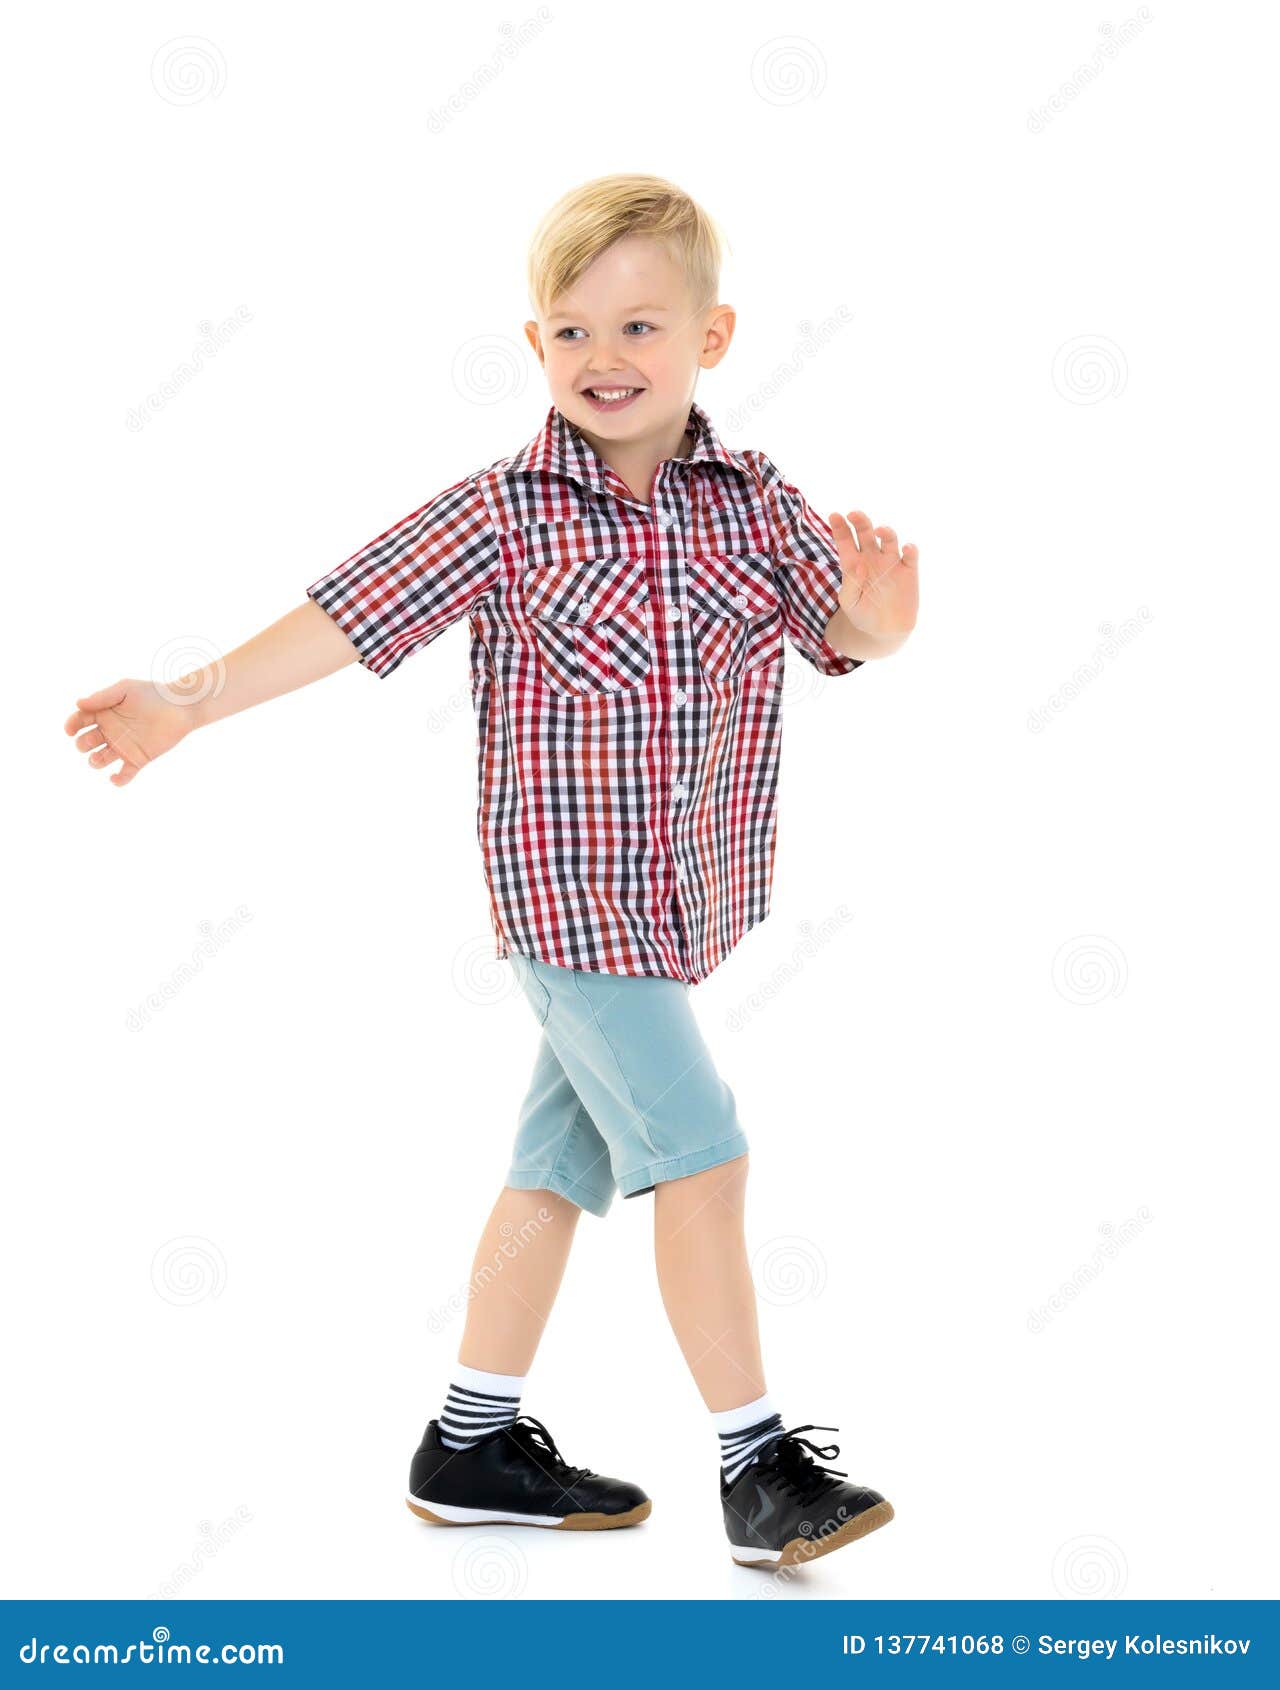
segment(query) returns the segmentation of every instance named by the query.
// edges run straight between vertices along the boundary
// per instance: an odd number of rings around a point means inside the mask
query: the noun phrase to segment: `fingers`
[[[69,735],[75,735],[85,728],[96,725],[97,713],[118,706],[126,698],[128,682],[120,681],[76,700],[77,708],[64,722],[64,731]]]
[[[127,682],[121,681],[76,700],[77,708],[64,722],[64,731],[69,735],[76,734],[86,727],[95,725],[97,712],[118,706],[125,698],[127,691]]]
[[[872,527],[869,517],[863,511],[850,511],[849,516],[860,552],[881,552],[894,563],[901,562],[912,568],[918,567],[919,549],[910,542],[899,551],[899,541],[895,530],[888,526]]]
[[[117,706],[123,702],[127,689],[127,682],[119,681],[85,697],[77,698],[76,703],[80,710],[92,712]]]
[[[885,526],[875,528],[874,532],[880,542],[882,551],[896,562],[898,555],[898,543],[896,533],[892,528]]]
[[[874,553],[879,549],[874,530],[866,513],[859,510],[855,510],[848,513],[861,551]]]
[[[122,766],[109,776],[111,783],[119,787],[127,786],[136,776],[143,765],[132,761],[126,753],[115,748],[100,725],[98,713],[113,710],[126,700],[129,682],[122,680],[76,700],[77,708],[64,722],[64,732],[76,736],[76,747],[94,768],[104,768],[118,761]]]

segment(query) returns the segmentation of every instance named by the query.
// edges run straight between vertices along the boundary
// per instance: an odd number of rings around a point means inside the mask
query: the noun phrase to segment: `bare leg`
[[[655,1185],[655,1256],[662,1301],[678,1342],[708,1410],[719,1413],[754,1401],[766,1392],[759,1340],[755,1293],[745,1245],[744,1214],[748,1157],[744,1155],[700,1173]]]
[[[458,1359],[463,1365],[488,1372],[524,1376],[530,1367],[561,1282],[581,1209],[550,1190],[519,1190],[504,1186],[490,1214],[474,1259],[467,1316]]]

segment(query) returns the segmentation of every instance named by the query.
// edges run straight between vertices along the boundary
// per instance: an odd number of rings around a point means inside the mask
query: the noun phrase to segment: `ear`
[[[715,305],[708,314],[704,329],[704,343],[699,359],[700,367],[708,369],[715,367],[727,353],[736,325],[736,312],[732,306],[723,303]]]
[[[540,332],[536,320],[531,319],[525,323],[524,328],[526,336],[540,363],[545,366],[545,358],[542,348]]]

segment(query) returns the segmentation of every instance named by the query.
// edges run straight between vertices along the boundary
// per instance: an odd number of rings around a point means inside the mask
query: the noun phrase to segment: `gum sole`
[[[742,1560],[734,1556],[735,1565],[770,1570],[804,1564],[865,1536],[894,1519],[894,1511],[891,1503],[886,1500],[858,1514],[835,1532],[818,1539],[795,1538],[787,1543],[777,1560]]]
[[[598,1513],[586,1513],[568,1516],[555,1525],[541,1528],[555,1530],[584,1530],[588,1531],[616,1529],[637,1524],[649,1517],[652,1505],[651,1500],[647,1499],[624,1513],[613,1515]],[[505,1520],[465,1521],[450,1521],[433,1514],[425,1505],[407,1502],[410,1511],[417,1517],[429,1523],[447,1526],[502,1525],[507,1524],[528,1525],[532,1522],[515,1517]]]

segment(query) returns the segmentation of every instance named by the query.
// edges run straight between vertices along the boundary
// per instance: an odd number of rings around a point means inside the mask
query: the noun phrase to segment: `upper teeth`
[[[590,390],[596,397],[609,400],[627,396],[639,390],[634,388],[623,388],[619,389],[594,389]]]

